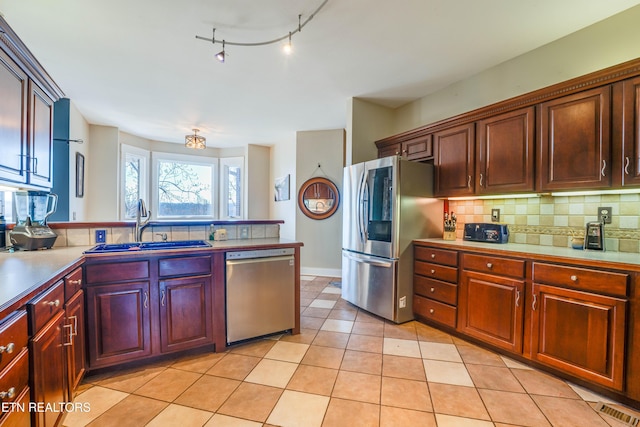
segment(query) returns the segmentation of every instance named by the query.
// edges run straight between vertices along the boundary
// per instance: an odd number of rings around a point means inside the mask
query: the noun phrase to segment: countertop
[[[83,252],[93,246],[75,246],[73,247],[55,247],[48,250],[4,252],[0,252],[0,319],[10,312],[22,306],[30,299],[45,289],[50,282],[62,278],[65,272],[82,264],[84,257]],[[209,241],[211,248],[204,248],[198,250],[209,251],[248,250],[269,247],[285,246],[289,247],[302,246],[301,242],[278,238],[262,238],[260,239],[246,239],[222,241]],[[87,255],[88,256],[110,256],[109,254]],[[113,253],[110,255],[117,255],[123,253]],[[168,251],[152,251],[155,253]],[[175,251],[183,251],[186,249],[179,249]]]
[[[616,268],[625,268],[626,265],[636,271],[640,266],[640,254],[619,252],[583,250],[578,250],[569,248],[511,243],[500,244],[468,241],[462,240],[448,241],[441,238],[432,238],[430,239],[417,239],[413,241],[420,244],[420,242],[434,244],[443,247],[449,246],[453,249],[462,249],[481,250],[488,253],[510,253],[514,255],[525,256],[535,256],[538,258],[562,258],[589,263],[607,263],[616,264]]]

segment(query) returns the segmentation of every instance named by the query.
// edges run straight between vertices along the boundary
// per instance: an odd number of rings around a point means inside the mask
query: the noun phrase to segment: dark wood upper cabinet
[[[464,196],[473,195],[475,190],[475,123],[469,123],[434,133],[434,145],[435,185],[434,196]]]
[[[620,186],[635,186],[640,185],[640,76],[632,79],[627,80],[622,83],[622,131],[618,133],[614,134],[616,138],[615,142],[620,144],[620,150],[616,151],[620,155],[616,157],[616,162],[620,162]]]
[[[541,103],[539,107],[540,114],[539,139],[539,190],[547,191],[582,188],[608,188],[612,183],[611,150],[611,86],[605,86]]]
[[[41,89],[34,83],[30,81],[30,99],[29,106],[30,110],[29,119],[29,156],[28,160],[29,180],[30,184],[46,187],[50,187],[53,185],[52,176],[52,166],[53,147],[52,143],[53,133],[53,100]]]
[[[535,107],[529,107],[482,120],[477,123],[477,145],[476,194],[493,194],[517,192],[532,192],[535,188],[534,170],[535,150]]]

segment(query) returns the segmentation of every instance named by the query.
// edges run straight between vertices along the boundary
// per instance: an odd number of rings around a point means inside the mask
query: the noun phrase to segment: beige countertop
[[[491,252],[498,251],[526,257],[528,255],[556,257],[588,262],[599,262],[620,264],[620,268],[624,268],[624,265],[632,266],[636,270],[640,265],[640,254],[619,252],[604,251],[578,250],[570,248],[512,243],[500,244],[468,241],[462,240],[449,241],[438,238],[433,238],[429,239],[417,239],[413,242],[435,243],[439,246],[449,246],[453,249],[459,249],[486,250]]]
[[[93,246],[75,246],[73,247],[56,247],[46,250],[30,251],[0,252],[0,319],[4,317],[8,312],[21,306],[38,293],[44,290],[44,286],[63,275],[68,270],[82,263],[84,257],[83,252]],[[200,250],[219,250],[223,251],[236,250],[245,250],[283,246],[301,246],[303,243],[279,238],[264,238],[260,239],[246,239],[222,241],[209,241],[212,247]],[[103,257],[113,255],[122,255],[122,251],[109,254],[91,255]]]

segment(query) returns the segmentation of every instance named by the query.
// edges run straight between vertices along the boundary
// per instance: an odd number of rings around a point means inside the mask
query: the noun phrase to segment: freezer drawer
[[[389,320],[398,322],[397,311],[398,299],[396,283],[398,261],[396,260],[360,254],[342,250],[342,298],[365,310]]]
[[[293,255],[275,256],[269,256],[270,252],[252,251],[253,258],[230,259],[227,255],[226,268],[226,320],[227,344],[269,334],[293,329],[295,325],[295,260]]]

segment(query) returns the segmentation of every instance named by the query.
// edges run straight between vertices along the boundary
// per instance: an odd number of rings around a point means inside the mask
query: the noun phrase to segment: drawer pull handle
[[[45,302],[47,303],[45,304],[51,307],[59,307],[60,305],[60,300],[58,299],[54,301]]]
[[[433,252],[431,255],[432,260],[433,258],[434,260],[436,256]]]
[[[516,295],[515,306],[518,307],[519,307],[520,297],[520,292],[517,288],[516,290]]]
[[[435,292],[435,288],[433,287],[431,287],[430,290],[430,292],[434,293]]]
[[[15,346],[16,345],[12,342],[11,342],[5,346],[0,346],[0,354],[2,353],[6,353],[10,354],[13,353]]]
[[[537,295],[535,294],[533,294],[532,311],[535,311],[536,309]]]
[[[144,300],[143,305],[145,309],[148,308],[148,294],[145,290],[144,295]]]
[[[472,179],[471,175],[468,175],[468,185],[467,185],[470,190],[471,187],[471,179]]]
[[[624,173],[627,175],[629,175],[629,168],[630,160],[629,156],[626,156],[625,159]]]
[[[575,275],[571,275],[570,277],[571,281],[576,282],[578,279],[579,278]]]
[[[69,320],[73,319],[73,322],[72,335],[75,336],[78,334],[78,325],[77,316],[69,316],[68,318]]]
[[[78,279],[76,280],[69,280],[68,283],[72,285],[81,285],[82,283],[82,279]]]
[[[0,392],[0,399],[4,399],[7,398],[12,399],[16,396],[16,392],[15,387],[12,387],[5,391]]]
[[[602,163],[601,176],[604,177],[606,176],[605,172],[606,166],[606,160],[603,159]]]
[[[165,307],[165,291],[164,288],[161,292],[161,306]]]
[[[431,271],[431,274],[435,274],[435,269],[431,269],[430,273]]]
[[[493,264],[491,263],[487,263],[486,265],[488,269],[491,269],[493,266]]]
[[[429,308],[429,313],[432,314],[434,314],[435,311],[432,307],[430,310]]]
[[[479,186],[482,187],[483,185],[483,175],[481,172],[480,175]]]

